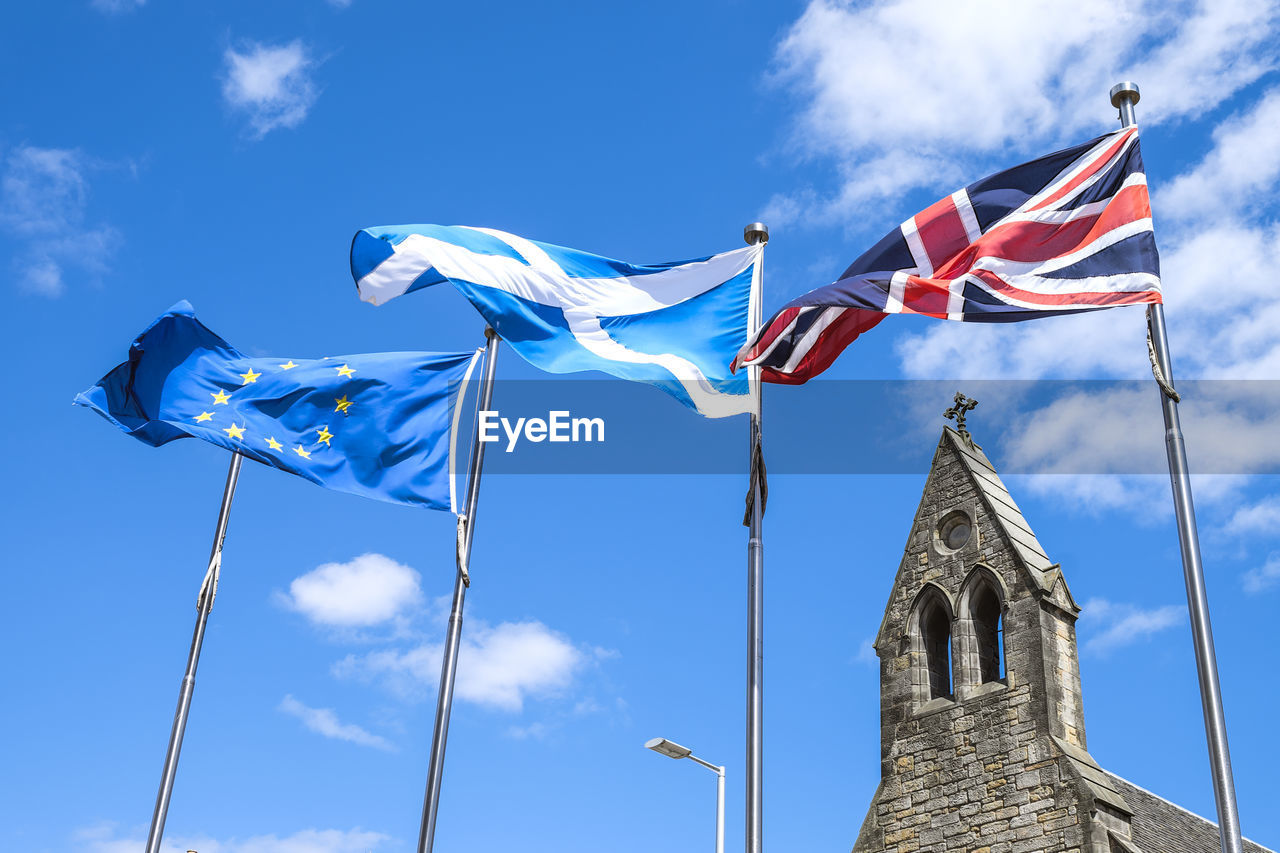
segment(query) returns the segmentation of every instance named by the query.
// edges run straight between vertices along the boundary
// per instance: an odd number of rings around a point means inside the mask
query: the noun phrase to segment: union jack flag
[[[737,355],[732,367],[760,366],[763,381],[799,385],[826,369],[849,343],[890,314],[907,313],[968,322],[1010,322],[1132,304],[1160,302],[1159,262],[1153,234],[1150,205],[1136,127],[1130,127],[987,177],[940,200],[901,224],[855,261],[837,281],[792,301],[770,319]]]

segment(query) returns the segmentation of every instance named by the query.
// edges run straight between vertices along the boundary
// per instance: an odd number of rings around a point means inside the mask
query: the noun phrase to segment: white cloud
[[[1065,393],[1049,404],[1021,413],[1009,415],[1003,464],[1008,470],[1035,473],[1087,474],[1102,473],[1135,474],[1161,474],[1167,471],[1163,425],[1157,389],[1144,383],[1086,383],[1082,390]],[[1195,447],[1193,474],[1252,475],[1280,470],[1280,447],[1275,440],[1275,423],[1280,414],[1280,403],[1270,382],[1260,389],[1250,383],[1205,381],[1187,385],[1196,394],[1180,406],[1184,436]]]
[[[118,14],[133,11],[145,5],[146,0],[91,0],[91,5],[99,11],[109,14]]]
[[[525,726],[512,726],[507,729],[507,735],[515,740],[543,739],[549,734],[550,728],[546,723],[536,722]]]
[[[223,840],[200,836],[171,835],[162,845],[162,853],[184,853],[189,850],[197,850],[201,853],[369,853],[373,851],[389,849],[390,835],[355,828],[350,830],[322,829],[305,829],[284,837],[272,834],[253,836],[248,838]],[[121,834],[114,824],[106,823],[75,832],[74,839],[78,849],[91,853],[134,853],[146,846],[142,837]]]
[[[459,699],[508,711],[520,711],[526,698],[556,693],[569,687],[578,671],[586,664],[588,657],[564,636],[535,621],[514,623],[505,622],[493,627],[477,622],[470,622],[461,642],[455,691]],[[443,648],[441,644],[425,644],[405,650],[388,649],[361,655],[349,655],[334,666],[337,676],[381,681],[396,693],[406,697],[420,696],[438,680]]]
[[[1270,89],[1247,114],[1234,116],[1218,125],[1213,135],[1214,147],[1192,170],[1155,189],[1153,207],[1160,220],[1184,225],[1214,219],[1216,214],[1235,215],[1243,206],[1271,197],[1270,189],[1280,177],[1280,147],[1274,143],[1280,136],[1280,89]]]
[[[913,326],[921,332],[900,334],[894,346],[905,374],[916,379],[944,375],[960,379],[993,379],[1076,378],[1084,376],[1103,376],[1139,379],[1151,375],[1145,340],[1145,311],[1140,307],[1123,307],[1071,317],[1046,318],[1018,324],[988,324],[921,321]]]
[[[1072,3],[1027,3],[1020,0],[962,0],[941,4],[928,0],[887,0],[857,4],[835,0],[813,0],[779,45],[775,81],[800,92],[806,102],[793,143],[804,155],[834,158],[840,173],[840,190],[824,198],[804,194],[774,200],[771,212],[825,222],[852,222],[865,201],[895,196],[916,186],[948,190],[997,166],[1008,165],[1009,153],[1040,154],[1052,146],[1103,129],[1114,113],[1104,99],[1112,83],[1124,78],[1138,79],[1147,97],[1141,114],[1147,124],[1203,114],[1277,65],[1269,46],[1280,28],[1280,9],[1266,0],[1078,0]]]
[[[119,241],[118,233],[107,225],[88,226],[85,221],[89,189],[84,176],[86,164],[82,155],[74,150],[21,146],[11,151],[5,159],[3,176],[0,180],[0,225],[24,247],[14,261],[18,279],[24,288],[47,297],[57,297],[65,291],[65,274],[69,268],[76,268],[96,278],[106,272],[108,261]]]
[[[310,75],[316,63],[307,46],[299,39],[289,43],[275,46],[253,42],[246,45],[243,52],[228,47],[224,55],[225,64],[222,92],[227,105],[247,116],[254,138],[260,139],[274,129],[295,127],[303,121],[319,94]]]
[[[283,596],[284,603],[318,625],[342,628],[367,627],[386,622],[422,600],[419,575],[416,571],[381,554],[367,553],[345,563],[326,563],[292,581],[287,594]]]
[[[1224,532],[1234,535],[1255,534],[1280,534],[1280,495],[1271,495],[1254,504],[1238,507],[1224,526]]]
[[[375,651],[347,655],[332,666],[334,676],[379,684],[407,702],[427,697],[437,684],[444,643],[420,641],[422,628],[429,623],[433,639],[444,627],[448,597],[425,603],[417,571],[379,554],[365,554],[347,563],[327,563],[293,580],[287,593],[276,594],[284,605],[304,614],[313,623],[338,630],[338,637],[381,644]],[[461,700],[510,712],[522,711],[526,700],[562,694],[572,687],[578,674],[589,666],[619,655],[616,651],[587,645],[579,646],[560,633],[535,620],[494,624],[469,618],[461,639],[455,694]],[[289,697],[282,709],[296,714],[320,733],[352,739],[361,735],[339,723],[331,712],[309,709]],[[388,624],[394,629],[379,637],[350,630]]]
[[[1053,501],[1055,506],[1072,509],[1093,517],[1101,517],[1115,510],[1131,511],[1139,521],[1147,524],[1162,522],[1172,514],[1172,505],[1169,499],[1170,487],[1168,477],[1151,475],[1063,474],[1046,474],[1021,477],[1005,477],[1011,484],[1018,483],[1016,491]]]
[[[303,704],[291,695],[286,695],[279,706],[279,710],[297,718],[311,731],[329,738],[345,741],[386,751],[394,751],[393,745],[383,737],[371,733],[358,725],[341,723],[333,710],[324,708],[312,708]]]
[[[1069,474],[1047,474],[1043,475],[1005,475],[1004,479],[1016,494],[1036,496],[1063,510],[1069,509],[1089,517],[1102,518],[1116,511],[1130,512],[1134,521],[1141,525],[1163,524],[1174,516],[1169,475]],[[1231,475],[1193,475],[1191,479],[1196,503],[1201,509],[1212,508],[1217,509],[1239,498],[1249,478]]]
[[[47,149],[25,146],[16,149],[8,155],[3,182],[4,199],[3,220],[14,233],[25,236],[40,236],[61,230],[69,223],[75,223],[83,218],[88,189],[82,173],[83,161],[79,152],[62,149]]]
[[[1262,592],[1280,584],[1280,553],[1272,553],[1262,566],[1248,571],[1243,575],[1242,580],[1245,591],[1252,594]]]
[[[1113,603],[1104,599],[1093,599],[1084,603],[1082,609],[1080,634],[1089,637],[1082,646],[1086,650],[1103,656],[1123,646],[1146,639],[1155,634],[1180,624],[1185,620],[1186,607],[1174,605],[1145,609],[1134,605]]]
[[[1007,479],[1020,490],[1096,516],[1116,510],[1130,511],[1143,523],[1163,522],[1172,512],[1163,422],[1155,383],[1066,383],[1057,397],[1046,404],[1015,397],[995,403],[1004,423],[998,462]],[[1183,431],[1190,454],[1192,486],[1198,505],[1219,507],[1239,498],[1251,476],[1280,470],[1280,448],[1274,440],[1275,424],[1280,415],[1280,396],[1274,383],[1201,381],[1182,385],[1187,396],[1180,408]],[[991,390],[999,390],[1003,383],[990,383]]]
[[[1147,123],[1183,117],[1195,118],[1278,66],[1275,52],[1269,48],[1280,26],[1280,10],[1272,0],[1196,0],[1177,2],[1146,1],[1127,5],[1142,17],[1137,23],[1139,32],[1130,44],[1131,52],[1146,50],[1145,39],[1154,37],[1160,44],[1140,60],[1129,65],[1128,78],[1143,81],[1144,94],[1151,97]]]

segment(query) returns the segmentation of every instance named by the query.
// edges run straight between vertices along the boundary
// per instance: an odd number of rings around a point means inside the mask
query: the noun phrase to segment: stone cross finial
[[[965,420],[967,413],[978,405],[978,401],[967,397],[957,390],[953,403],[955,404],[944,412],[944,418],[956,420],[956,429],[962,439],[972,447],[973,443],[971,435],[966,427]]]

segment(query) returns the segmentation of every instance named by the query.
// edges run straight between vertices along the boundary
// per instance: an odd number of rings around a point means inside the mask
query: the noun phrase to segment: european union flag
[[[129,357],[73,402],[91,408],[130,435],[155,447],[184,437],[197,437],[329,488],[395,503],[453,511],[452,474],[458,397],[478,353],[376,353],[317,359],[249,358],[197,321],[191,305],[183,300],[157,319],[132,342]]]

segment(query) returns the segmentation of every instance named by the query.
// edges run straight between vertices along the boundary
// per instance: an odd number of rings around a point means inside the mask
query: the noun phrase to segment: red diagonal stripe
[[[1132,185],[1118,192],[1100,214],[1058,225],[1020,221],[996,225],[948,264],[935,271],[933,278],[950,280],[965,274],[978,257],[995,257],[1017,262],[1043,262],[1072,252],[1119,226],[1152,216],[1146,185]]]
[[[1098,306],[1114,306],[1130,304],[1158,303],[1163,301],[1159,290],[1151,289],[1124,291],[1077,292],[1061,294],[1044,294],[1023,290],[1012,285],[991,271],[978,269],[971,274],[979,279],[996,293],[1022,301],[1047,306],[1057,306],[1079,304]]]
[[[1096,158],[1074,178],[1046,199],[1034,206],[1030,210],[1041,210],[1051,205],[1065,196],[1108,164],[1119,149],[1124,146],[1129,138],[1136,132],[1136,128],[1132,128],[1128,131],[1120,135],[1115,143]]]

